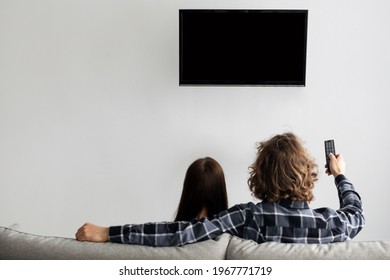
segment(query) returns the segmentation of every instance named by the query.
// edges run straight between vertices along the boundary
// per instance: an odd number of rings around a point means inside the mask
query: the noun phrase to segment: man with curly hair
[[[311,209],[308,203],[313,200],[312,190],[317,179],[317,166],[304,147],[300,139],[294,133],[286,133],[272,137],[266,141],[259,143],[256,161],[250,167],[250,177],[247,182],[253,195],[261,201],[256,204],[251,202],[236,205],[216,215],[212,218],[203,218],[199,220],[138,224],[128,224],[120,226],[103,227],[88,223],[84,224],[76,233],[76,239],[82,241],[111,242],[146,245],[153,246],[179,246],[214,238],[224,233],[255,241],[261,243],[270,241],[288,243],[327,243],[347,241],[355,237],[364,226],[365,220],[360,197],[352,184],[345,176],[345,162],[342,156],[330,154],[330,165],[326,170],[327,175],[333,175],[340,202],[340,208],[336,210],[329,208]]]

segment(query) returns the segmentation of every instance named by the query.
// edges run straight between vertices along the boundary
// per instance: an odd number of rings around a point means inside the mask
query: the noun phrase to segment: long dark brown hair
[[[309,202],[313,200],[312,190],[317,179],[318,173],[317,166],[306,150],[302,145],[301,140],[291,132],[277,135],[266,141],[259,143],[258,148],[257,158],[253,164],[249,167],[250,171],[250,177],[248,180],[249,187],[252,193],[256,198],[270,202],[276,202],[283,198],[287,198],[293,200],[305,201]]]
[[[197,217],[198,215],[203,209],[207,211],[207,216],[210,218],[222,211],[228,209],[228,202],[225,179],[223,170],[217,161],[209,157],[205,157],[197,160],[192,163],[187,170],[184,181],[182,193],[176,216],[175,221],[189,221]]]

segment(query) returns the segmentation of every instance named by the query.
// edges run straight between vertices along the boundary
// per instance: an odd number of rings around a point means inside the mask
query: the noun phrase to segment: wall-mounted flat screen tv
[[[179,10],[179,85],[234,85],[295,86],[305,86],[308,10],[207,10],[197,9],[195,10]]]

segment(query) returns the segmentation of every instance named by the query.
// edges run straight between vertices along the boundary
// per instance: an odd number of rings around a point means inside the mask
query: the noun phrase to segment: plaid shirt
[[[246,239],[254,240],[258,243],[270,241],[289,243],[326,243],[346,241],[355,237],[364,225],[365,221],[360,197],[352,185],[344,175],[339,175],[335,179],[340,201],[340,209],[336,210],[328,208],[310,209],[307,202],[283,199],[275,203],[261,202],[256,204],[252,203],[238,204],[219,214],[212,219],[204,218],[200,220],[173,222],[150,223],[135,225],[114,226],[109,228],[109,238],[110,242],[146,245],[151,246],[177,246],[215,238],[221,234],[226,233]]]

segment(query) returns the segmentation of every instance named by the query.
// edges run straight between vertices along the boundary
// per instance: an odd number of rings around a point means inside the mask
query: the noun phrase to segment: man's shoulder
[[[228,212],[241,211],[251,210],[258,209],[260,206],[261,202],[256,203],[252,202],[248,202],[246,203],[240,203],[235,205],[228,209],[230,211]]]

